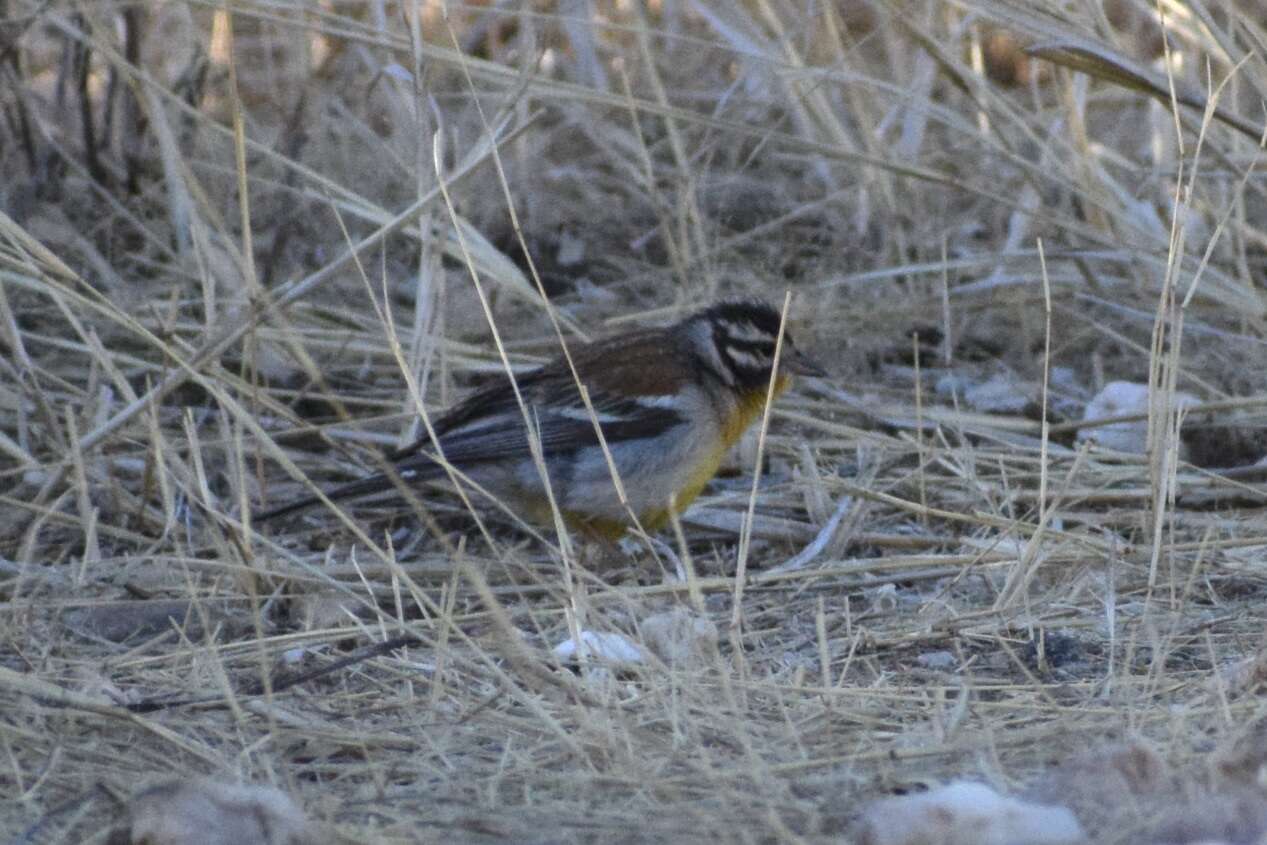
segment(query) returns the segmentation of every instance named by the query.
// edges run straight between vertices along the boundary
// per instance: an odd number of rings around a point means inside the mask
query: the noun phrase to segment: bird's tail
[[[439,477],[442,473],[441,468],[429,455],[422,454],[414,456],[407,462],[397,466],[392,474],[378,473],[323,491],[328,500],[338,501],[398,490],[397,484],[411,484]],[[252,516],[254,523],[262,523],[321,503],[322,499],[317,496],[307,496]]]

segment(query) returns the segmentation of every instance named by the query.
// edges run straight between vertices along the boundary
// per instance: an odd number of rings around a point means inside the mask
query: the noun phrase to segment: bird
[[[554,515],[529,438],[537,437],[552,496],[568,527],[596,539],[614,541],[624,535],[635,519],[644,532],[655,532],[690,504],[716,474],[726,453],[762,413],[767,400],[786,391],[795,375],[825,377],[826,371],[797,346],[782,326],[781,312],[761,300],[723,300],[665,327],[631,330],[570,349],[570,361],[563,355],[532,371],[515,376],[519,397],[507,374],[475,392],[432,422],[432,431],[386,457],[393,472],[376,474],[329,489],[327,499],[340,500],[390,492],[401,482],[412,485],[447,478],[442,460],[533,523],[553,525]],[[318,504],[322,498],[310,496],[255,515],[256,523],[266,521]],[[584,402],[578,380],[588,390],[589,406]]]

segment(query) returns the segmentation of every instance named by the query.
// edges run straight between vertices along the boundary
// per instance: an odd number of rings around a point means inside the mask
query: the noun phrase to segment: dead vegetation
[[[833,841],[904,842],[864,808],[892,794],[963,779],[1073,810],[1091,842],[1261,842],[1262,727],[1263,479],[1265,186],[1258,169],[1267,77],[1259,3],[891,2],[752,0],[286,4],[92,3],[0,2],[0,756],[1,834],[20,842],[101,842],[170,824],[154,796],[179,795],[194,815],[261,803],[260,841]],[[418,408],[441,409],[502,366],[531,367],[558,348],[545,300],[570,340],[672,316],[722,295],[789,292],[798,341],[835,370],[780,401],[763,444],[747,440],[682,524],[656,545],[597,551],[518,524],[493,505],[430,490],[417,502],[350,506],[256,528],[249,512],[376,468],[383,450],[414,437]],[[1087,404],[1111,381],[1148,385],[1141,401],[1084,425]],[[272,791],[204,784],[199,777],[280,787],[308,817]],[[1139,445],[1134,455],[1096,445],[1098,429]],[[565,640],[589,644],[566,661],[554,651]]]

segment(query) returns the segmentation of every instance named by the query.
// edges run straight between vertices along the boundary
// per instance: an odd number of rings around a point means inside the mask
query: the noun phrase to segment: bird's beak
[[[780,369],[786,372],[799,375],[823,377],[829,376],[827,370],[813,359],[793,347],[783,350],[780,362]]]

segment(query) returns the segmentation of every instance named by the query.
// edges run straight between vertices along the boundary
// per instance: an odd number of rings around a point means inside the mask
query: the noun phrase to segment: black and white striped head
[[[727,385],[746,390],[766,387],[770,381],[781,320],[779,311],[762,301],[724,301],[688,317],[683,324],[699,359]],[[785,328],[779,362],[780,374],[826,375],[821,367],[797,349],[790,335]]]

